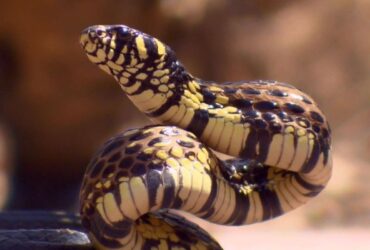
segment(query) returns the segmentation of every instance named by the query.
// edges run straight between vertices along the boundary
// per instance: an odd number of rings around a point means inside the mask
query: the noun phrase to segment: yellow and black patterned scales
[[[91,26],[83,31],[80,42],[89,59],[115,78],[123,90],[136,106],[158,125],[129,130],[117,135],[106,143],[91,162],[85,174],[80,195],[82,221],[95,245],[100,249],[187,249],[191,250],[222,249],[216,241],[198,226],[173,213],[170,209],[182,210],[218,224],[233,225],[249,224],[266,220],[279,216],[305,203],[320,192],[330,179],[332,169],[330,129],[326,119],[312,98],[290,85],[274,81],[259,81],[218,83],[200,80],[189,73],[177,59],[174,52],[159,40],[141,32],[123,25]],[[227,160],[217,159],[215,151],[234,157]]]

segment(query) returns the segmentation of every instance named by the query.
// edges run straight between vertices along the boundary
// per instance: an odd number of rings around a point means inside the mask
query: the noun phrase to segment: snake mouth
[[[101,37],[102,33],[104,29],[104,26],[96,25],[98,26],[91,26],[87,28],[81,32],[80,40],[80,44],[83,49],[86,50],[87,46],[92,45],[104,44],[103,43],[103,37]]]

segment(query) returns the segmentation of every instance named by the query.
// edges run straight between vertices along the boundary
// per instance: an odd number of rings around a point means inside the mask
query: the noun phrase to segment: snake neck
[[[160,64],[156,64],[156,66],[147,68],[146,72],[140,71],[130,75],[128,80],[122,80],[122,76],[114,78],[119,82],[121,87],[129,98],[137,107],[141,111],[157,122],[162,123],[166,122],[166,118],[162,117],[172,106],[180,103],[182,96],[190,91],[190,86],[195,80],[192,75],[188,73],[179,61],[169,58],[167,62]],[[167,57],[173,57],[173,55],[167,55]],[[123,73],[123,77],[125,77],[125,73]]]

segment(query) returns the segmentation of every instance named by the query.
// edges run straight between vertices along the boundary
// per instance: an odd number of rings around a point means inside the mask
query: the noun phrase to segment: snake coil
[[[173,213],[169,209],[183,210],[215,223],[229,225],[251,224],[279,216],[305,203],[323,189],[330,178],[332,169],[330,129],[326,119],[312,98],[290,85],[274,81],[258,81],[218,83],[201,80],[189,74],[169,47],[151,36],[123,25],[91,26],[82,32],[80,43],[89,59],[103,70],[114,77],[126,94],[138,108],[155,122],[164,125],[150,126],[126,131],[109,140],[91,161],[86,171],[80,194],[82,224],[89,231],[92,241],[101,249],[185,249],[189,250],[222,249],[220,245],[206,232],[193,223]],[[216,156],[216,151],[227,155],[231,158],[223,161]]]

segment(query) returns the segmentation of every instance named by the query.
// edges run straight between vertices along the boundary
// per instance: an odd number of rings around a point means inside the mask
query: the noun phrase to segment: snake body
[[[330,129],[327,120],[312,98],[290,85],[274,81],[257,81],[218,83],[199,79],[191,75],[177,59],[171,48],[149,35],[123,25],[90,26],[83,31],[80,42],[89,59],[115,78],[123,90],[141,112],[160,125],[129,130],[114,137],[105,144],[90,163],[85,174],[80,195],[82,221],[94,243],[102,249],[222,249],[220,245],[201,228],[168,210],[177,209],[189,212],[214,223],[229,225],[249,224],[266,220],[283,214],[305,203],[323,189],[330,178],[332,169]],[[218,158],[215,151],[225,154],[232,158],[224,160]]]

